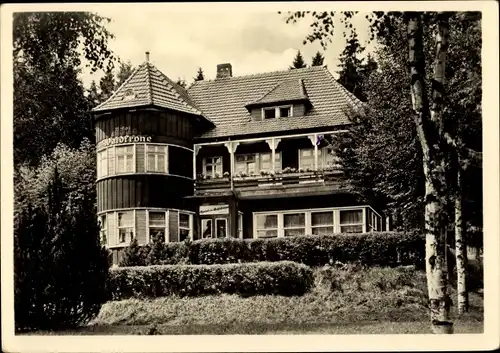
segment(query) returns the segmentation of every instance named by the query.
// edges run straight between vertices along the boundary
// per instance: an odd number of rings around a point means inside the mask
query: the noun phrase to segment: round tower
[[[182,241],[193,236],[195,211],[186,204],[184,197],[193,194],[194,177],[193,172],[193,136],[196,131],[210,127],[211,123],[192,102],[184,89],[176,84],[149,62],[146,52],[147,61],[136,68],[129,78],[119,87],[109,99],[93,109],[96,129],[97,173],[97,202],[98,214],[101,225],[101,237],[104,243],[113,252],[113,263],[119,263],[123,248],[130,244],[132,238],[137,238],[139,244],[145,244],[157,237],[169,242]]]

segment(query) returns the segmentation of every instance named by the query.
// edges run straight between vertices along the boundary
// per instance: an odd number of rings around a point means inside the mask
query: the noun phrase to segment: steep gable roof
[[[319,66],[307,68],[273,72],[221,79],[197,81],[187,91],[195,104],[203,111],[205,116],[213,121],[216,127],[204,133],[199,137],[205,139],[255,134],[322,127],[332,127],[350,123],[348,112],[360,108],[362,103],[337,82],[327,68]],[[265,99],[268,93],[271,96],[286,91],[292,87],[297,87],[282,82],[298,82],[300,80],[311,105],[311,109],[304,116],[287,117],[254,121],[246,107],[247,103]]]
[[[246,105],[248,108],[257,106],[264,105],[271,103],[278,103],[296,101],[308,101],[308,97],[304,87],[303,79],[299,79],[297,80],[287,80],[280,82],[274,87],[270,91],[266,92],[263,96],[256,100]]]
[[[185,89],[176,84],[149,62],[145,62],[137,67],[127,80],[114,92],[109,99],[93,109],[94,112],[104,111],[122,108],[128,108],[153,105],[158,107],[171,109],[176,111],[198,115],[203,115],[200,110],[190,98]]]

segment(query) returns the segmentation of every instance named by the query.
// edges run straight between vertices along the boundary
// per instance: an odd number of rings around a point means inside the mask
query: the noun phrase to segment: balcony
[[[346,188],[345,179],[342,170],[333,168],[322,170],[296,170],[292,168],[286,168],[282,171],[274,172],[262,172],[258,175],[251,175],[239,174],[234,176],[231,183],[229,172],[218,178],[207,178],[199,175],[195,183],[195,192],[197,195],[210,194],[228,191],[232,188],[248,198],[262,198],[266,196],[275,197],[279,195],[285,196],[289,194],[296,196],[300,193],[305,195],[326,194]]]

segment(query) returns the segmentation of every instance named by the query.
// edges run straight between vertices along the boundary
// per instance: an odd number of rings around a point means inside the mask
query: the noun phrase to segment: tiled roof
[[[128,108],[151,105],[197,115],[202,115],[201,111],[189,97],[185,89],[176,84],[149,62],[145,62],[137,67],[127,80],[117,89],[109,99],[93,109],[94,112],[122,108]]]
[[[270,103],[276,103],[283,102],[304,100],[308,100],[308,97],[304,87],[303,79],[296,80],[288,80],[279,82],[277,85],[258,99],[248,104],[247,103],[247,108],[254,106],[264,105]]]
[[[361,107],[362,103],[337,82],[326,67],[310,67],[312,68],[296,69],[244,76],[197,81],[187,90],[193,101],[216,126],[199,137],[201,138],[211,138],[235,136],[292,130],[325,127],[331,127],[350,123],[347,111]],[[267,93],[271,94],[282,86],[284,91],[288,84],[280,84],[284,82],[301,81],[312,107],[305,116],[277,118],[254,122],[245,106],[249,103],[264,98]]]

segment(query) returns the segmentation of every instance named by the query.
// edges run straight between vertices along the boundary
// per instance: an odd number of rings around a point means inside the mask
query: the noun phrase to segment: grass
[[[315,270],[315,286],[311,292],[298,297],[260,296],[244,298],[234,295],[224,295],[189,298],[165,297],[147,300],[131,299],[105,303],[97,317],[88,326],[64,333],[69,334],[298,334],[323,333],[327,334],[416,333],[431,333],[427,306],[425,273],[409,268],[377,268],[361,269],[350,266],[343,268],[324,268]],[[456,333],[479,333],[483,331],[483,304],[480,295],[470,293],[470,311],[458,319],[453,306],[451,311]],[[450,294],[455,301],[455,291]]]

